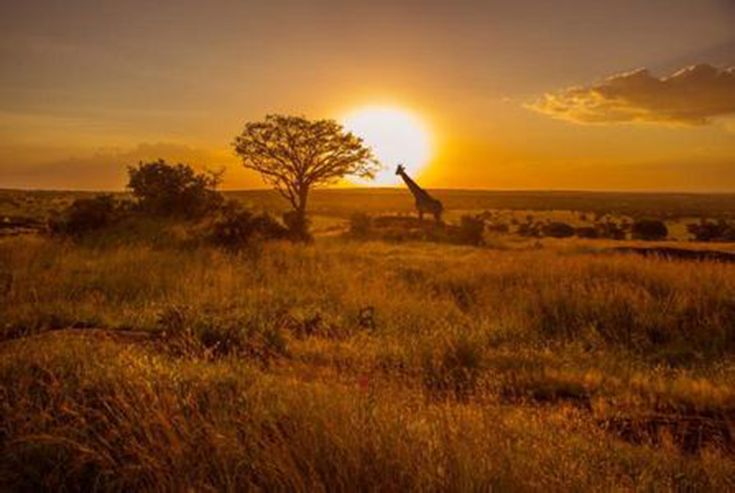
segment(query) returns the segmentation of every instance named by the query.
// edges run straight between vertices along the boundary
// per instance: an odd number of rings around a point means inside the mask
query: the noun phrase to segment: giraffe
[[[414,181],[407,174],[403,165],[399,164],[396,170],[396,175],[400,175],[415,198],[415,204],[420,220],[423,220],[423,213],[429,213],[433,215],[437,223],[440,223],[443,210],[443,206],[440,201],[432,197],[427,191],[423,189]]]

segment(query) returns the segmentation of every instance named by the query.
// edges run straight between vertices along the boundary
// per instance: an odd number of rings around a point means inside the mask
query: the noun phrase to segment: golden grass
[[[441,245],[358,243],[324,239],[311,246],[272,243],[233,257],[213,249],[136,246],[92,248],[27,237],[0,241],[0,271],[9,281],[0,303],[6,341],[0,343],[0,475],[7,487],[124,490],[248,490],[516,490],[665,489],[722,490],[735,488],[732,434],[735,421],[735,266],[710,263],[677,262],[598,253],[582,247],[479,249]],[[148,338],[114,338],[83,330],[30,334],[74,326],[146,331]]]

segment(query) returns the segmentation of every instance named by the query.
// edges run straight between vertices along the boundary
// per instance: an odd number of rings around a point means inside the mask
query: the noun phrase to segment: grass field
[[[577,239],[532,241],[500,237],[481,248],[421,243],[385,243],[324,236],[309,246],[271,241],[232,255],[205,245],[166,243],[75,243],[33,235],[0,238],[0,486],[10,490],[152,490],[425,491],[642,490],[727,491],[735,486],[735,264],[675,261],[609,252],[610,241]]]

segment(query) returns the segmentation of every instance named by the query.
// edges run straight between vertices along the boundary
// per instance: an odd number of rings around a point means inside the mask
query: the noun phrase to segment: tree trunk
[[[302,187],[299,191],[298,198],[298,202],[294,211],[294,216],[289,227],[295,239],[299,241],[310,241],[311,237],[308,230],[308,221],[306,209],[307,209],[308,193],[309,192],[308,187]]]

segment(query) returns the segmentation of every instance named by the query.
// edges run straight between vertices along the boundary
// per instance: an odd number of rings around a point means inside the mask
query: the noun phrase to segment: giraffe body
[[[441,218],[443,211],[443,206],[441,202],[433,197],[409,177],[402,165],[398,165],[396,172],[404,181],[415,199],[415,204],[420,220],[423,220],[423,215],[426,213],[433,215],[436,222],[441,222]]]

